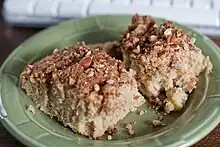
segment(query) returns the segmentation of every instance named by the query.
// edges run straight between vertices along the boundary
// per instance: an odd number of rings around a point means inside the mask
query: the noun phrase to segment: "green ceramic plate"
[[[211,76],[201,75],[199,84],[197,89],[190,95],[190,99],[187,103],[187,107],[182,111],[177,113],[173,113],[169,116],[164,117],[165,126],[158,128],[152,128],[149,124],[150,121],[157,117],[157,113],[146,105],[139,109],[149,111],[141,116],[134,113],[128,115],[124,121],[130,121],[135,120],[136,124],[132,126],[136,134],[131,137],[119,126],[119,132],[115,135],[111,141],[107,141],[104,136],[101,140],[96,141],[90,140],[74,133],[70,130],[64,128],[61,124],[56,121],[51,119],[36,109],[35,115],[27,110],[27,106],[35,104],[27,97],[20,87],[20,83],[19,76],[26,65],[42,58],[46,55],[52,52],[53,48],[60,48],[71,45],[78,41],[85,41],[88,43],[95,43],[119,39],[120,33],[125,29],[131,20],[131,16],[100,16],[98,17],[93,17],[77,20],[70,20],[45,30],[32,37],[17,47],[4,63],[1,68],[0,73],[0,88],[1,100],[0,104],[1,112],[1,121],[6,128],[18,139],[25,144],[32,147],[83,147],[87,146],[106,147],[110,147],[119,145],[123,147],[131,146],[138,147],[142,147],[167,146],[172,147],[181,146],[187,146],[191,145],[199,140],[209,133],[220,121],[220,60],[220,50],[210,39],[192,30],[180,26],[191,35],[196,38],[196,45],[202,49],[205,55],[209,55],[214,66],[214,71]],[[161,23],[162,19],[157,19],[157,23]]]

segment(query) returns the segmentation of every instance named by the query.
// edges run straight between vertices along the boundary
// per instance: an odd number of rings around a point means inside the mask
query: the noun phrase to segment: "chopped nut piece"
[[[33,68],[33,65],[27,65],[26,70],[27,70],[27,74],[30,74]]]
[[[92,57],[90,56],[88,56],[84,58],[79,62],[81,63],[79,63],[82,67],[87,68],[91,65],[92,61]]]
[[[100,86],[97,84],[94,85],[94,89],[96,92],[100,91]]]
[[[150,43],[151,42],[153,42],[157,41],[157,36],[155,35],[151,35],[149,38]]]
[[[75,52],[74,51],[73,55],[78,58],[80,57],[80,54],[78,54]]]
[[[139,43],[139,38],[135,37],[133,38],[131,39],[133,39],[133,43],[136,44],[138,41]]]
[[[90,51],[89,50],[86,54],[86,56],[90,56],[92,52]]]
[[[174,29],[171,28],[169,28],[165,30],[164,35],[166,38],[170,36],[172,36],[172,30]]]
[[[112,85],[113,83],[114,85],[115,81],[110,79],[110,80],[107,81],[107,83]]]
[[[26,66],[29,68],[32,69],[33,67],[34,66],[30,64]]]
[[[126,36],[127,40],[128,39],[130,38],[130,34],[129,32]]]
[[[147,62],[147,60],[145,56],[141,56],[140,59],[141,57],[141,61],[143,64]]]
[[[140,53],[140,47],[139,44],[135,50],[132,51],[137,54]]]
[[[53,53],[57,53],[59,51],[56,47],[53,51]]]
[[[70,77],[69,82],[70,86],[71,85],[75,84],[76,80]]]
[[[145,112],[144,111],[140,111],[139,114],[139,115],[143,115]]]
[[[89,77],[93,77],[95,73],[93,72],[95,71],[89,71],[88,75],[86,76]]]
[[[104,68],[106,66],[102,64],[101,64],[96,67],[100,68]]]

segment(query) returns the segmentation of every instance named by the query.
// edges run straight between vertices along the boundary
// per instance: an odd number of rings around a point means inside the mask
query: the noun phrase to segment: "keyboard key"
[[[65,18],[76,18],[83,17],[87,16],[87,9],[89,4],[91,0],[73,0],[75,1],[63,2],[61,3],[59,9],[59,16]]]
[[[151,1],[149,0],[133,0],[132,3],[134,5],[150,5]]]
[[[57,15],[59,5],[59,1],[55,0],[56,1],[48,0],[38,0],[36,5],[35,8],[35,16],[50,17],[57,17],[58,13]]]
[[[95,4],[110,4],[111,2],[111,0],[93,0],[92,3]]]
[[[107,3],[106,4],[104,3],[99,3],[95,0],[90,4],[89,10],[88,8],[88,12],[90,16],[99,15],[104,15],[108,14],[112,15],[117,14],[129,14],[128,9],[129,8],[131,7],[129,5],[117,4],[109,3],[111,4]]]
[[[217,27],[219,26],[219,11],[213,10],[198,10],[190,8],[176,8],[172,7],[168,9],[170,10],[168,11],[167,7],[158,7],[150,6],[148,7],[139,5],[135,5],[133,4],[129,6],[113,5],[114,4],[108,5],[103,5],[101,8],[91,4],[91,6],[89,10],[89,15],[95,15],[110,14],[114,15],[115,14],[133,14],[138,13],[144,15],[151,15],[155,17],[164,18],[177,21],[177,22],[189,25],[199,25]]]
[[[4,7],[7,11],[7,13],[18,15],[31,15],[33,13],[33,9],[36,2],[36,0],[21,0],[17,1],[13,0],[6,0],[4,3]]]
[[[111,3],[116,4],[129,5],[131,2],[131,0],[112,0]]]
[[[220,0],[213,0],[213,7],[215,10],[219,10],[220,12]]]
[[[174,7],[178,7],[179,9],[179,7],[184,8],[190,8],[191,6],[191,0],[173,0],[173,5]]]
[[[210,0],[193,0],[193,4],[192,2],[193,6],[193,8],[198,9],[211,9],[212,7],[212,1]]]
[[[187,8],[170,8],[168,12],[166,8],[160,8],[160,11],[158,11],[158,8],[150,7],[148,8],[144,8],[140,9],[139,7],[139,11],[141,11],[146,14],[155,16],[156,17],[165,18],[170,20],[174,20],[180,23],[188,25],[194,25],[198,26],[199,25],[203,26],[218,27],[220,26],[219,17],[219,12],[214,10],[198,10],[190,8],[186,9]],[[159,13],[162,12],[164,13]]]
[[[155,6],[167,6],[167,7],[171,5],[171,0],[152,0],[152,5]]]

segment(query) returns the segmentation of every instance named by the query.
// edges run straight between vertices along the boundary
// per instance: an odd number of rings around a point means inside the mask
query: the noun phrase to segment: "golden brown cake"
[[[107,130],[115,125],[118,121],[122,119],[130,112],[134,111],[146,101],[138,91],[136,81],[133,77],[135,72],[131,70],[127,73],[122,62],[111,57],[105,52],[99,49],[93,50],[83,43],[78,43],[71,47],[66,47],[60,51],[56,50],[50,55],[32,65],[28,65],[21,75],[22,87],[42,111],[46,114],[52,117],[55,117],[66,126],[68,126],[76,132],[95,139],[103,135]]]
[[[196,87],[198,80],[198,75],[206,69],[207,73],[211,71],[212,67],[209,57],[205,57],[200,49],[194,45],[190,36],[181,29],[171,22],[167,21],[157,27],[154,20],[149,16],[144,16],[134,15],[131,24],[122,36],[120,41],[124,59],[126,64],[126,67],[135,70],[137,74],[136,78],[140,85],[139,88],[149,101],[151,103],[158,108],[163,108],[167,112],[181,110],[184,106],[188,98],[188,94],[192,92]]]

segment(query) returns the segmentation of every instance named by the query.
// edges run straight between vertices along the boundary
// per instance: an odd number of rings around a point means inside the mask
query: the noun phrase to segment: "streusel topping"
[[[56,50],[50,55],[32,65],[27,66],[25,70],[27,71],[22,75],[22,79],[28,76],[24,74],[29,74],[32,80],[33,81],[37,81],[41,83],[46,84],[64,85],[67,87],[77,88],[78,98],[86,98],[94,91],[102,94],[104,98],[106,93],[106,95],[113,94],[119,86],[130,82],[128,76],[127,72],[124,67],[124,63],[111,57],[105,52],[99,49],[91,50],[85,43],[81,42],[71,47],[67,47],[60,51]]]
[[[127,67],[133,69],[138,73],[136,78],[140,85],[139,87],[144,94],[148,97],[149,101],[157,105],[162,106],[167,102],[167,98],[170,99],[165,93],[165,99],[163,93],[162,95],[162,91],[166,91],[170,89],[181,88],[183,93],[188,92],[192,92],[192,90],[196,88],[196,84],[198,81],[198,75],[207,68],[208,73],[212,70],[212,65],[208,57],[204,56],[199,48],[195,46],[190,36],[172,22],[166,21],[157,27],[154,20],[149,16],[143,16],[135,15],[132,19],[132,24],[128,27],[127,31],[123,34],[120,41],[122,46],[123,56]],[[180,105],[184,105],[186,96],[182,94],[183,102],[179,101]]]

